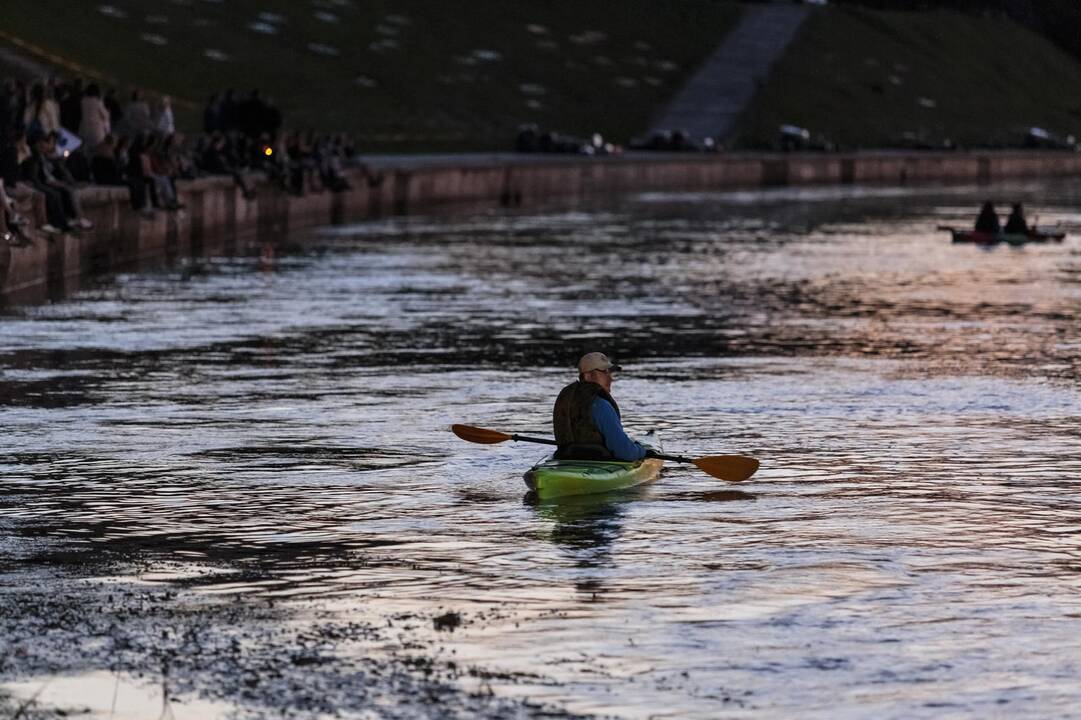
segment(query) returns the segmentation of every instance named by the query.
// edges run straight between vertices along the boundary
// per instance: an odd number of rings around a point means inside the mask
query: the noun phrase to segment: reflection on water
[[[244,673],[189,671],[182,689],[212,707],[305,709],[289,682],[320,684],[326,701],[347,715],[366,706],[349,696],[348,663],[398,658],[419,677],[418,647],[426,647],[454,684],[480,696],[524,697],[569,711],[633,717],[806,716],[1068,715],[1081,699],[1075,683],[1081,558],[1076,536],[1081,465],[1081,255],[1077,243],[988,249],[951,245],[936,224],[966,224],[984,196],[1023,201],[1040,222],[1081,228],[1081,188],[1056,182],[976,189],[824,189],[632,197],[600,207],[391,219],[327,231],[295,254],[193,260],[155,273],[121,276],[60,304],[10,310],[0,321],[0,399],[5,419],[0,469],[0,567],[10,608],[105,587],[146,587],[286,613],[260,620],[273,631],[258,662],[284,654],[281,688],[258,701],[220,679]],[[668,467],[656,485],[617,495],[538,504],[523,501],[521,474],[538,456],[535,446],[468,446],[446,431],[453,421],[536,435],[548,434],[550,405],[580,352],[604,348],[627,368],[614,387],[633,433],[657,429],[677,454],[753,453],[763,467],[750,483],[729,486],[690,467]],[[88,640],[76,666],[48,657],[28,618],[11,611],[0,679],[34,683],[66,668],[71,678],[107,677],[114,660]],[[199,651],[245,624],[244,612],[211,617]],[[102,618],[104,637],[139,614],[105,605],[81,614]],[[164,595],[150,606],[187,612],[177,596]],[[452,610],[462,625],[417,621]],[[288,635],[308,623],[321,635]]]
[[[535,506],[537,517],[549,522],[552,527],[548,538],[555,545],[563,549],[578,562],[579,567],[600,566],[609,560],[613,543],[618,540],[621,533],[626,504],[638,500],[642,500],[650,490],[640,487],[618,492],[581,496],[573,496],[537,503],[531,501]]]

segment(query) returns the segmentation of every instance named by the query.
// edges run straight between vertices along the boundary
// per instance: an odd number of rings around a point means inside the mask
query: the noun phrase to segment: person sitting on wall
[[[6,212],[0,212],[0,242],[14,246],[22,245],[21,241],[14,233],[9,230],[6,219]],[[0,186],[0,192],[2,192],[2,186]]]
[[[1002,232],[1000,221],[994,208],[993,203],[989,200],[984,202],[980,212],[976,220],[974,230],[978,232],[994,235]]]
[[[351,188],[350,184],[342,169],[342,151],[337,141],[329,136],[325,136],[317,142],[320,181],[323,186],[333,192],[342,192]]]
[[[0,177],[0,239],[6,240],[12,246],[24,246],[30,244],[31,240],[25,230],[26,220],[16,212],[14,200],[9,197],[5,189],[3,177]]]
[[[55,158],[56,144],[56,133],[45,134],[38,133],[30,139],[31,155],[20,164],[20,179],[26,182],[32,187],[45,195],[47,222],[41,229],[50,234],[74,230],[88,229],[93,227],[93,223],[83,217],[73,185],[63,177],[62,167]]]
[[[211,175],[231,175],[246,199],[252,199],[255,195],[254,190],[242,173],[229,149],[228,140],[225,134],[221,132],[213,132],[203,143],[200,151],[196,156],[196,165],[202,171]]]
[[[0,176],[3,180],[4,188],[3,196],[9,229],[13,226],[19,234],[24,234],[33,219],[33,226],[40,228],[48,223],[44,195],[31,187],[27,182],[20,182],[21,167],[23,162],[30,158],[32,152],[27,141],[26,132],[20,127],[14,127],[9,129],[5,142],[0,142]]]
[[[1010,234],[1027,235],[1029,230],[1021,203],[1014,203],[1005,227],[1005,233]]]
[[[150,134],[143,132],[135,134],[129,149],[126,175],[129,185],[130,199],[133,209],[139,211],[148,216],[152,216],[154,209],[160,206],[155,189],[155,184],[152,178],[152,171],[150,157]]]
[[[169,155],[166,138],[154,132],[150,137],[147,153],[149,160],[149,176],[154,184],[154,191],[159,203],[169,210],[183,209],[183,204],[179,202],[175,183],[176,171],[173,158]]]

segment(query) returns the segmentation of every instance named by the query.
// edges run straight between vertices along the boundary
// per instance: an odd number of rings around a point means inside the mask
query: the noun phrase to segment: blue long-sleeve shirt
[[[624,431],[619,417],[612,405],[601,397],[595,397],[590,407],[591,416],[595,425],[604,438],[606,448],[619,460],[632,461],[642,459],[646,455],[646,450],[643,446],[629,438]]]

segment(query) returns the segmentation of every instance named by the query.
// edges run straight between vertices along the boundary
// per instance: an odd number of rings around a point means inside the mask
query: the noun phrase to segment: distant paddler
[[[1007,220],[1005,227],[1005,234],[1027,235],[1030,230],[1027,223],[1021,203],[1014,203],[1012,207],[1012,211]]]
[[[559,460],[608,460],[635,461],[646,457],[647,448],[628,437],[622,426],[620,409],[611,393],[614,373],[623,370],[601,352],[590,352],[581,357],[578,364],[578,380],[564,387],[557,397],[553,412],[553,429],[558,448],[554,457]]]
[[[1002,231],[1000,221],[993,204],[990,200],[986,200],[982,206],[974,225],[974,230],[980,233],[984,233],[988,235],[999,235]]]
[[[554,456],[539,463],[526,473],[526,484],[542,498],[593,493],[626,488],[654,480],[660,470],[660,460],[691,464],[709,475],[730,482],[741,482],[751,477],[760,465],[756,458],[738,455],[719,455],[692,457],[663,454],[659,448],[651,449],[629,438],[623,430],[619,408],[611,393],[613,374],[622,369],[601,352],[591,352],[583,356],[578,362],[578,380],[563,388],[556,401],[553,412],[554,440],[460,424],[451,425],[451,431],[464,441],[486,445],[516,441],[558,446]]]

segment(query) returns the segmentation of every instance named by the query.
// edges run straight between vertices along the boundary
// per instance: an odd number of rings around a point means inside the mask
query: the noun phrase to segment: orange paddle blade
[[[726,455],[722,456],[708,456],[694,459],[693,464],[708,474],[717,478],[731,482],[741,482],[751,477],[757,470],[760,464],[758,460],[750,457],[733,455]]]
[[[512,439],[512,435],[493,430],[458,424],[453,424],[450,429],[454,434],[465,441],[482,444],[494,444],[503,442]]]

